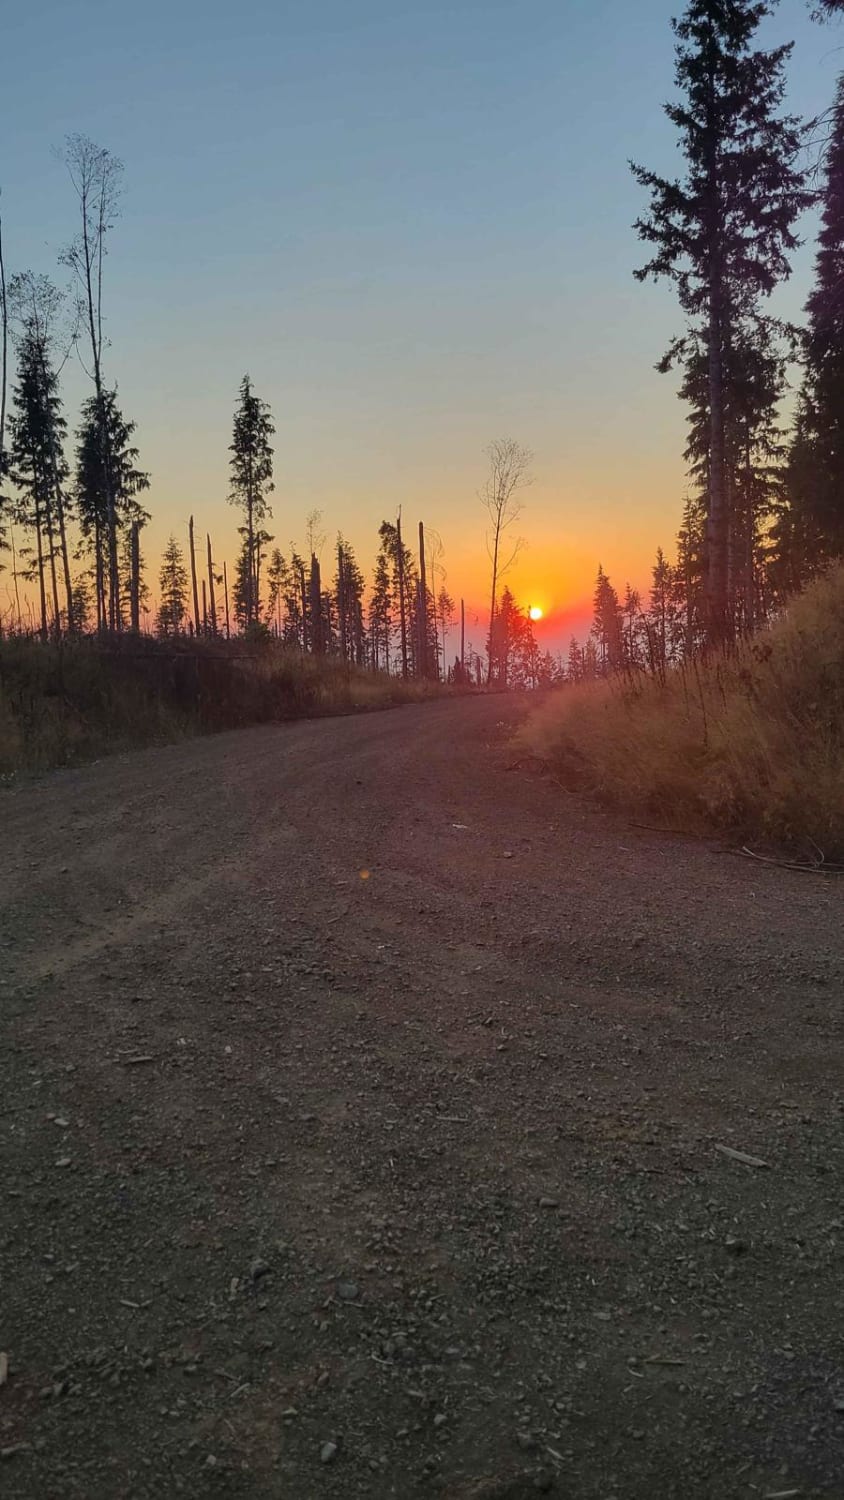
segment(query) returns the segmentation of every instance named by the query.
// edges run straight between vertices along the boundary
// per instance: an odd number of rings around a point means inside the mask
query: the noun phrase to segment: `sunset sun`
[[[541,607],[535,606],[531,606],[529,610],[529,617],[531,621],[538,622],[543,618],[543,611]]]

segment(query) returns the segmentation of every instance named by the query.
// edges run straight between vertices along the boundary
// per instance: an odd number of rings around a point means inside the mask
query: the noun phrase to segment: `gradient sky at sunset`
[[[522,604],[542,604],[555,645],[580,618],[599,560],[617,584],[645,584],[655,545],[672,546],[683,492],[683,412],[670,381],[652,369],[678,319],[669,289],[637,287],[630,274],[641,253],[630,224],[644,205],[625,163],[631,157],[671,170],[674,139],[659,105],[672,92],[671,16],[680,0],[305,0],[171,1],[36,0],[4,16],[0,177],[7,262],[49,272],[75,226],[73,193],[51,148],[77,129],[112,149],[127,166],[124,206],[107,265],[108,377],[116,380],[152,481],[146,549],[153,579],[168,532],[184,533],[190,510],[231,559],[237,518],[226,502],[231,413],[240,377],[247,368],[277,420],[274,532],[280,545],[303,544],[305,514],[320,506],[330,535],[342,528],[369,572],[382,517],[422,518],[443,535],[449,587],[475,609],[486,597],[483,517],[476,498],[489,439],[508,434],[535,450],[535,481],[520,529],[529,543],[509,580]],[[790,105],[813,114],[828,104],[841,63],[841,32],[811,24],[804,0],[785,0],[765,39],[795,39]],[[811,261],[807,246],[779,307],[796,317],[807,292]],[[65,383],[71,422],[85,385],[77,371]]]

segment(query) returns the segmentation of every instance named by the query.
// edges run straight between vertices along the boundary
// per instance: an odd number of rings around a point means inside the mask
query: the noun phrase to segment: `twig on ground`
[[[769,1164],[761,1159],[728,1146],[715,1143],[715,1150],[724,1155],[743,1164],[757,1168],[768,1168]]]
[[[743,845],[740,849],[727,849],[723,852],[750,859],[773,866],[800,872],[827,875],[844,875],[844,866],[827,864],[821,850],[819,860],[814,862],[800,862],[777,857],[764,855]]]

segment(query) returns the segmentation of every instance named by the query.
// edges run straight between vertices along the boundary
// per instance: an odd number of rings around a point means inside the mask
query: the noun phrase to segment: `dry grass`
[[[248,647],[241,642],[159,642],[129,637],[107,645],[91,639],[57,644],[11,637],[0,641],[0,775],[72,764],[124,749],[217,730],[302,717],[365,711],[423,699],[443,690],[435,684],[415,683],[352,668],[335,659],[306,656],[271,642]]]
[[[562,689],[530,720],[525,733],[531,749],[551,762],[566,785],[587,789],[607,802],[668,827],[702,832],[717,827],[747,838],[810,851],[814,844],[829,860],[844,858],[844,567],[840,567],[793,599],[784,618],[734,652],[671,672],[664,683],[642,676]]]

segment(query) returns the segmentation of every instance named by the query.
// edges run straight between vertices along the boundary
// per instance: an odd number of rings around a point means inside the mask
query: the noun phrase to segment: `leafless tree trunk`
[[[140,565],[139,524],[137,520],[132,523],[130,537],[130,628],[133,633],[138,634],[140,629]]]
[[[428,677],[428,615],[424,523],[420,520],[418,529],[419,533],[420,582],[419,593],[418,625],[419,629],[419,674],[423,679]]]
[[[49,480],[45,486],[44,499],[44,515],[50,571],[52,601],[53,611],[53,631],[56,639],[60,638],[61,630],[60,612],[56,562],[56,544],[54,531],[53,514]]]
[[[515,560],[523,544],[522,538],[517,538],[505,561],[502,552],[505,534],[515,523],[522,513],[524,507],[518,492],[532,482],[529,471],[534,454],[511,439],[497,439],[486,449],[489,460],[489,474],[479,497],[489,517],[490,527],[487,537],[487,546],[492,567],[488,652],[487,683],[491,682],[494,657],[493,639],[499,582]]]
[[[189,541],[190,563],[194,616],[194,625],[196,637],[200,635],[200,618],[197,579],[194,534],[194,523],[193,514],[189,518]]]
[[[347,660],[348,654],[347,606],[346,601],[346,562],[342,542],[338,539],[337,554],[338,577],[337,592],[338,626],[341,654],[343,661]]]
[[[14,534],[14,526],[10,524],[10,548],[12,555],[12,568],[18,631],[22,630],[22,619],[19,586],[19,575],[17,565],[17,558]]]
[[[224,560],[223,569],[224,593],[225,614],[226,636],[227,641],[230,640],[230,625],[229,596],[227,576],[227,565]]]
[[[717,276],[713,271],[710,283],[708,370],[710,417],[709,498],[707,521],[707,565],[706,574],[707,632],[710,644],[715,644],[724,638],[726,631],[727,601],[728,518],[726,498],[726,472],[720,303],[720,288]]]
[[[304,562],[300,561],[298,570],[299,574],[299,585],[301,601],[302,625],[302,652],[307,652],[309,648],[309,623],[308,596]]]
[[[218,635],[218,626],[216,610],[213,565],[210,533],[207,533],[207,559],[210,631],[213,638]]]
[[[42,521],[40,503],[36,492],[35,501],[35,523],[40,613],[40,632],[42,639],[46,640],[48,632],[47,623],[47,614],[42,533]]]
[[[460,655],[461,675],[465,674],[465,602],[462,597],[460,602],[461,618],[461,636]]]

